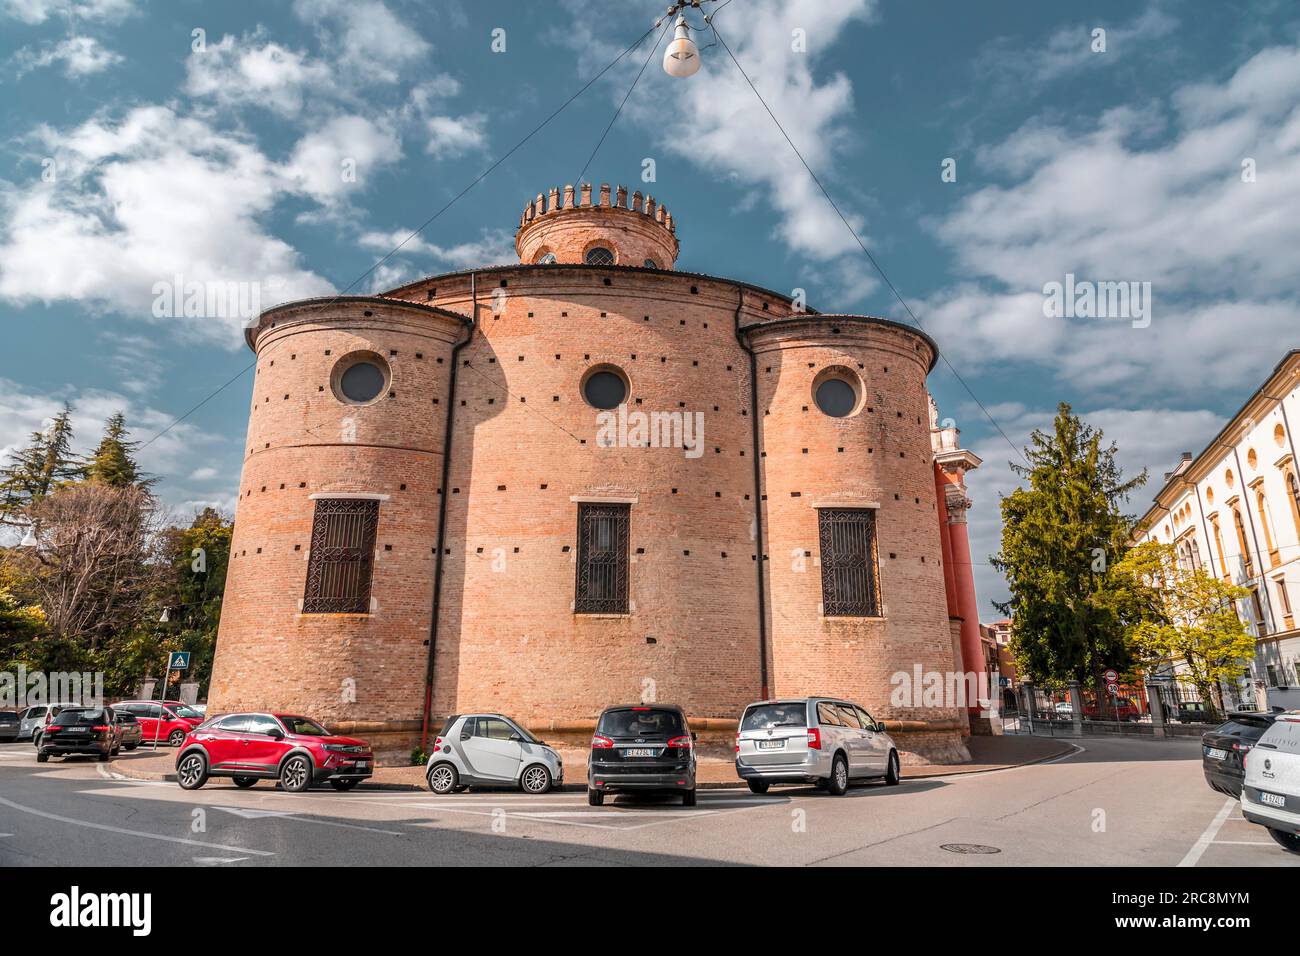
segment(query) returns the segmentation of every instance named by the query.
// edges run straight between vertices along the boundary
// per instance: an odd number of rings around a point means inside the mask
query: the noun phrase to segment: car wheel
[[[177,777],[179,785],[185,790],[195,790],[203,786],[208,777],[207,761],[200,752],[193,752],[186,755],[181,761],[177,769]]]
[[[337,791],[344,792],[352,790],[359,782],[359,778],[337,778],[330,781],[331,786]]]
[[[891,786],[895,786],[899,784],[901,779],[899,763],[899,759],[896,751],[891,750],[888,759],[887,771],[884,780],[885,784]]]
[[[548,769],[541,765],[531,765],[524,770],[521,776],[521,786],[525,793],[538,795],[547,793],[551,789],[552,783],[551,775]]]
[[[847,792],[849,782],[847,761],[842,754],[837,754],[834,758],[830,777],[827,782],[827,792],[832,795],[841,796]]]
[[[587,791],[588,803],[592,806],[601,806],[604,802],[604,792],[590,787]]]
[[[38,751],[36,755],[36,761],[39,763],[44,763],[49,761],[49,755]]]
[[[33,744],[36,749],[39,749],[41,744],[41,736],[34,734],[32,738]]]
[[[110,752],[101,752],[96,755],[97,762],[108,762],[110,758],[111,754]]]
[[[300,793],[309,789],[311,783],[312,769],[309,759],[301,754],[297,754],[287,759],[281,767],[280,776],[280,785],[286,792],[295,793]]]
[[[128,751],[128,752],[133,751],[140,745],[137,741],[136,743],[126,744],[124,745],[124,749]]]
[[[696,790],[693,788],[684,792],[682,803],[684,807],[693,807],[697,805]]]
[[[1290,852],[1300,854],[1300,836],[1275,829],[1270,828],[1268,831],[1271,837],[1281,846]]]
[[[748,780],[748,786],[751,791],[756,794],[766,794],[769,789],[770,785],[767,781],[753,780]]]
[[[180,747],[183,743],[186,735],[184,731],[177,730],[168,735],[168,744],[173,747]]]
[[[241,789],[247,789],[253,787],[257,782],[257,778],[249,776],[236,776],[231,779],[235,786]]]
[[[458,774],[455,767],[447,763],[439,763],[430,768],[427,774],[427,780],[430,790],[436,794],[444,795],[456,791],[459,785]]]

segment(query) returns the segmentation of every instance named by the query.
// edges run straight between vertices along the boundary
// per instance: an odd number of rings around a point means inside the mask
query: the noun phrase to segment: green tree
[[[1187,677],[1196,687],[1202,700],[1223,711],[1221,682],[1237,680],[1255,649],[1255,641],[1236,611],[1235,603],[1249,597],[1249,590],[1216,577],[1202,569],[1180,566],[1173,545],[1147,541],[1130,550],[1115,569],[1122,601],[1149,609],[1149,613],[1131,627],[1130,643],[1139,659],[1148,666],[1166,662],[1185,663]]]
[[[139,446],[139,442],[129,440],[124,413],[119,411],[106,420],[103,438],[87,461],[85,475],[87,479],[120,488],[135,484],[146,488],[154,483],[154,479],[143,477],[132,455]]]
[[[32,433],[29,444],[24,448],[11,452],[9,461],[0,471],[0,522],[15,525],[28,524],[27,509],[61,485],[81,478],[84,474],[84,466],[71,451],[72,434],[71,409],[67,404],[45,430]]]
[[[1102,674],[1108,666],[1123,672],[1132,662],[1126,636],[1133,619],[1146,613],[1142,607],[1117,599],[1114,564],[1125,552],[1132,521],[1120,508],[1133,491],[1145,481],[1146,473],[1126,481],[1115,459],[1116,445],[1103,445],[1103,434],[1074,415],[1068,403],[1060,403],[1050,434],[1035,430],[1025,451],[1027,465],[1010,464],[1024,484],[1001,500],[1003,526],[1000,552],[990,560],[1006,576],[1012,598],[996,606],[1015,620],[1012,649],[1019,671],[1036,682],[1053,684],[1074,678],[1103,690]]]

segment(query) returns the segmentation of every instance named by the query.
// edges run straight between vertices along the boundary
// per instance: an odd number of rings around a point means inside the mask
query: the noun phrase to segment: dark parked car
[[[175,760],[180,787],[189,791],[203,786],[210,777],[230,777],[238,788],[252,787],[260,779],[278,780],[282,789],[295,793],[305,791],[314,783],[327,781],[338,791],[348,791],[373,774],[374,760],[371,748],[364,740],[334,735],[317,722],[305,716],[261,713],[242,713],[213,718],[191,731],[185,738]]]
[[[15,711],[3,709],[0,713],[0,742],[11,742],[18,739],[20,726],[19,714]]]
[[[627,791],[653,792],[658,791],[681,792],[684,806],[696,805],[696,758],[694,745],[695,735],[689,731],[684,710],[674,705],[637,705],[606,708],[602,713],[592,739],[588,770],[588,799],[590,805],[601,806],[606,794]]]
[[[132,751],[139,747],[143,739],[143,733],[141,725],[133,714],[115,710],[115,722],[120,733],[122,750]]]
[[[115,714],[111,707],[79,707],[64,708],[44,729],[37,742],[37,762],[47,762],[50,756],[92,755],[105,762],[120,751],[121,739],[115,721]]]
[[[1236,712],[1229,714],[1227,721],[1220,726],[1202,735],[1202,761],[1205,780],[1211,788],[1239,799],[1242,790],[1245,757],[1262,735],[1276,721],[1279,711],[1269,712]]]
[[[1174,707],[1170,715],[1171,720],[1182,723],[1209,723],[1214,721],[1214,714],[1204,701],[1183,701]]]

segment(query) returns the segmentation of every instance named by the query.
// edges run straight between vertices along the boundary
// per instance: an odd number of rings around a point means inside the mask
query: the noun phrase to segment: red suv
[[[252,787],[259,779],[277,779],[284,790],[297,793],[307,790],[312,784],[327,781],[337,790],[346,791],[373,774],[374,760],[370,745],[359,739],[334,735],[311,718],[296,715],[243,713],[213,718],[187,734],[176,758],[177,781],[184,790],[200,789],[211,776],[231,777],[238,788]]]
[[[1084,705],[1083,717],[1088,720],[1105,721],[1136,722],[1140,721],[1143,715],[1141,710],[1132,699],[1123,697],[1107,699],[1099,708],[1095,702]]]
[[[204,716],[180,701],[156,701],[125,701],[114,705],[114,711],[132,714],[140,725],[142,743],[165,742],[170,746],[179,747],[189,732],[203,722]]]

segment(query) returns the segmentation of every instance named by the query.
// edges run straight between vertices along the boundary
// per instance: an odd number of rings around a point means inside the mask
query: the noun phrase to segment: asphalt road
[[[245,792],[222,780],[189,794],[173,783],[121,780],[88,757],[37,765],[30,744],[0,744],[0,866],[49,865],[158,866],[698,864],[865,865],[1300,866],[1300,856],[1283,852],[1262,829],[1244,821],[1233,803],[1204,784],[1195,740],[1084,739],[1081,751],[1049,763],[989,773],[918,780],[897,787],[863,786],[838,799],[808,788],[778,788],[761,797],[744,790],[701,791],[697,808],[682,808],[677,801],[621,798],[601,808],[588,807],[582,792],[533,797],[506,792],[471,792],[443,797],[424,792],[358,791],[343,795],[329,789],[291,796],[264,782]]]

